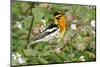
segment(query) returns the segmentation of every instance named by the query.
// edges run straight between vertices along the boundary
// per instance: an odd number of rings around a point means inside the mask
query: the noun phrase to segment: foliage
[[[15,2],[11,4],[12,8],[11,7],[12,14],[12,21],[11,34],[12,32],[11,39],[11,44],[12,54],[15,54],[14,57],[18,52],[25,61],[23,64],[19,63],[20,60],[16,59],[17,58],[12,57],[12,65],[18,65],[35,64],[41,64],[58,63],[71,62],[88,61],[95,61],[96,56],[96,51],[95,44],[96,46],[95,40],[96,42],[95,31],[95,27],[94,29],[91,25],[91,21],[93,20],[97,20],[95,18],[96,11],[95,10],[95,6],[86,6],[78,5],[60,4],[55,4],[30,2]],[[35,30],[35,33],[34,31],[31,31],[31,34],[29,42],[33,41],[33,38],[37,35],[33,34],[36,33],[36,30],[39,34],[38,30],[41,28],[39,24],[41,23],[41,19],[44,18],[46,26],[47,27],[53,20],[53,14],[57,11],[61,11],[65,12],[68,20],[68,27],[66,31],[65,35],[62,41],[58,44],[56,40],[53,41],[55,42],[49,43],[51,42],[46,42],[36,43],[36,45],[34,48],[30,49],[25,49],[25,48],[27,45],[27,39],[29,34],[29,30],[31,23],[31,22],[33,22],[33,24],[32,29],[36,29]],[[69,27],[73,24],[77,25],[76,26],[76,29],[73,29],[73,27]],[[32,20],[34,17],[34,20],[32,21]],[[61,48],[63,49],[60,49]]]

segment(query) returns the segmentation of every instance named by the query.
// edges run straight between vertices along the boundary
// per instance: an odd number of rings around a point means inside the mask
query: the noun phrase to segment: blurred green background
[[[36,64],[42,64],[61,63],[86,61],[95,61],[96,59],[96,45],[95,28],[96,12],[96,8],[95,6],[81,5],[62,4],[41,3],[37,2],[13,2],[11,5],[12,20],[11,25],[11,31],[12,35],[11,36],[11,42],[12,60],[12,65],[19,65]],[[65,13],[66,14],[68,23],[68,27],[65,34],[63,41],[61,41],[61,43],[57,44],[55,39],[54,43],[46,42],[36,43],[36,45],[34,48],[30,49],[25,49],[25,48],[27,45],[28,38],[30,26],[32,22],[33,22],[31,34],[30,32],[30,38],[29,42],[32,42],[35,36],[37,36],[40,32],[42,30],[48,26],[53,20],[53,14],[57,11],[61,11]],[[40,22],[45,22],[45,25],[42,25],[44,24]],[[70,26],[72,26],[75,25],[75,28]],[[34,16],[34,20],[32,21],[32,20]],[[74,36],[73,38],[71,37]],[[65,48],[62,48],[63,47]]]

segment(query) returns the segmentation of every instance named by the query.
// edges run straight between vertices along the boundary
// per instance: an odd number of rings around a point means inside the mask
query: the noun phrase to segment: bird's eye
[[[58,20],[60,20],[63,15],[59,15],[55,18]]]
[[[61,18],[58,17],[55,19],[59,20]]]

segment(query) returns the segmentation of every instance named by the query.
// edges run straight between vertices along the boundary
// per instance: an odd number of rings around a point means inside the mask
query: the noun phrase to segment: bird
[[[42,31],[34,40],[35,41],[33,41],[27,45],[31,45],[35,43],[42,42],[46,42],[51,41],[56,38],[63,38],[65,32],[67,27],[67,24],[66,19],[67,19],[65,14],[63,12],[59,11],[58,11],[54,13],[53,22],[46,28],[44,28],[46,29]]]

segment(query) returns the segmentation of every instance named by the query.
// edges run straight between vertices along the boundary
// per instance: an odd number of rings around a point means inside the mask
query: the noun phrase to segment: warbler
[[[58,12],[55,12],[54,16],[53,20],[54,19],[53,23],[52,23],[44,30],[38,35],[39,36],[35,38],[34,41],[29,44],[29,45],[35,43],[40,42],[53,40],[54,38],[58,38],[63,37],[67,26],[66,17],[64,13],[60,11],[56,11]]]
[[[54,16],[54,23],[58,26],[59,30],[59,31],[63,36],[66,29],[67,25],[67,20],[65,19],[67,19],[64,13],[59,11],[55,13]]]

